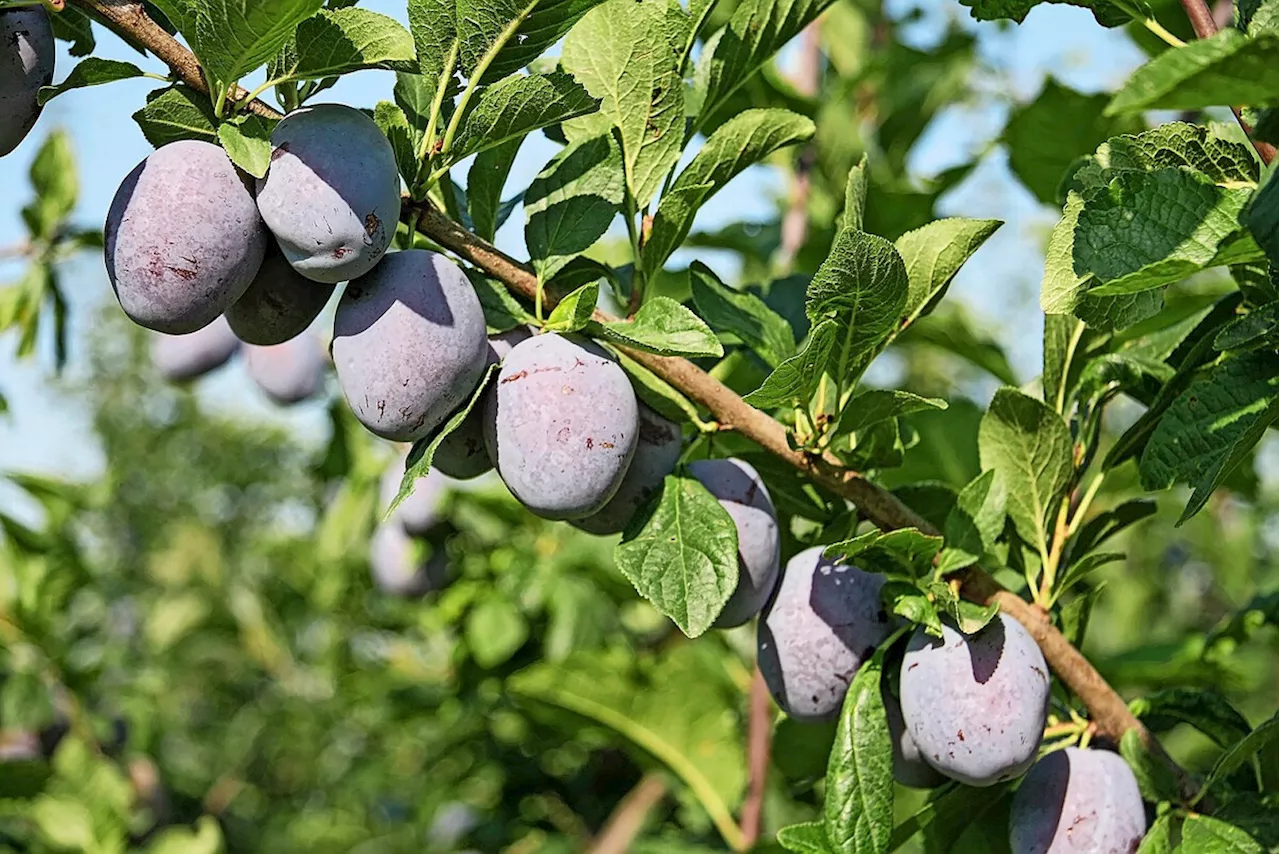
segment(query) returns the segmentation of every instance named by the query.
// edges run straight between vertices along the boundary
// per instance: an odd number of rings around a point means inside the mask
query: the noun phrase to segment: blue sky
[[[928,176],[981,154],[981,163],[967,180],[944,198],[939,214],[999,218],[1007,223],[963,270],[949,296],[989,322],[1024,380],[1039,374],[1041,320],[1038,305],[1042,240],[1058,214],[1036,203],[1007,170],[1002,150],[991,144],[1004,125],[1010,104],[997,99],[950,107],[928,129],[910,157],[912,174]],[[1114,89],[1143,58],[1122,33],[1100,29],[1087,10],[1065,5],[1040,5],[1020,27],[970,22],[967,11],[953,0],[889,1],[895,15],[919,6],[923,14],[909,29],[909,38],[926,42],[939,36],[950,17],[979,34],[980,56],[1001,92],[1023,102],[1035,98],[1047,74],[1085,93]],[[100,224],[121,178],[151,150],[130,117],[157,82],[133,80],[68,93],[52,102],[23,146],[0,161],[0,248],[20,242],[25,234],[19,211],[30,195],[26,172],[45,135],[58,126],[71,132],[82,190],[74,219],[85,226]],[[36,471],[76,478],[93,476],[102,466],[82,406],[58,388],[47,339],[36,358],[17,361],[15,334],[0,336],[0,388],[9,400],[10,414],[0,417],[0,471]],[[248,381],[240,364],[234,363],[201,382],[198,392],[221,410],[248,419],[281,419],[308,437],[322,438],[326,423],[319,405],[283,411],[271,406]],[[111,293],[100,256],[86,255],[65,266],[61,282],[71,306],[70,376],[83,369],[83,352],[75,344]],[[701,212],[698,227],[711,227],[737,219],[763,219],[771,213],[781,185],[777,175],[764,168],[748,171]],[[371,70],[347,77],[320,99],[367,107],[390,97],[393,75]],[[525,185],[557,149],[555,145],[536,133],[521,149],[508,189]],[[132,61],[151,71],[165,71],[154,59],[145,59],[97,26],[100,56]],[[522,221],[518,211],[499,234],[499,246],[522,258]],[[366,0],[361,6],[404,20],[404,0]],[[63,79],[76,62],[60,42],[56,79]],[[0,261],[0,283],[17,277],[20,267]],[[0,507],[17,502],[16,492],[0,481]]]

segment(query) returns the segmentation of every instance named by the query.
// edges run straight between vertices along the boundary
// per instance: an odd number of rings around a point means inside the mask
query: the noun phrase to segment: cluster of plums
[[[10,153],[22,142],[37,121],[41,111],[38,99],[39,88],[52,84],[55,65],[55,42],[49,14],[42,6],[32,6],[0,11],[0,157]]]

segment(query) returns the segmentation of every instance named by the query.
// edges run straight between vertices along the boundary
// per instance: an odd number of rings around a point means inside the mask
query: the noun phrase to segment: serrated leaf
[[[799,352],[780,363],[759,388],[744,397],[746,402],[758,408],[766,409],[804,405],[811,398],[834,351],[840,331],[840,323],[832,319],[822,321],[812,328],[808,338]]]
[[[38,103],[42,105],[46,104],[55,97],[68,91],[144,76],[144,72],[131,63],[95,57],[89,57],[78,64],[59,85],[41,87],[38,93]]]
[[[944,218],[905,234],[895,240],[895,246],[905,265],[908,283],[904,325],[909,324],[928,311],[941,299],[963,265],[1003,223],[997,220],[984,220],[961,218]]]
[[[1214,764],[1202,787],[1202,793],[1207,791],[1252,758],[1270,743],[1276,740],[1279,732],[1277,718],[1274,713],[1270,718],[1259,725],[1225,751]]]
[[[896,851],[918,833],[925,832],[925,851],[935,854],[935,848],[929,844],[934,840],[941,841],[944,845],[959,839],[964,832],[1010,794],[1009,784],[998,784],[997,786],[980,788],[965,786],[948,787],[937,790],[917,813],[899,824],[895,829],[889,844],[889,851]],[[966,846],[965,851],[973,850]]]
[[[1214,338],[1214,348],[1220,351],[1237,350],[1256,345],[1265,340],[1272,340],[1276,338],[1278,320],[1277,313],[1278,306],[1276,302],[1271,302],[1256,309],[1232,322],[1222,329]]]
[[[241,169],[255,178],[264,178],[269,166],[272,148],[270,138],[273,123],[257,115],[247,115],[236,120],[223,123],[218,128],[218,139],[230,159]]]
[[[410,71],[418,69],[413,36],[393,18],[356,7],[322,11],[298,24],[293,43],[287,51],[290,61],[286,66],[276,69],[276,76],[286,79],[313,80],[370,68]]]
[[[475,289],[485,316],[486,326],[489,332],[493,333],[509,331],[517,326],[532,324],[536,321],[534,316],[510,293],[502,283],[472,268],[464,268],[464,272]]]
[[[912,576],[917,576],[932,564],[933,559],[943,544],[943,537],[925,534],[915,528],[905,528],[886,532],[873,530],[846,540],[829,545],[824,550],[824,556],[845,563],[861,562],[877,564],[877,568],[887,571],[906,572]]]
[[[893,826],[893,790],[892,765],[893,750],[880,685],[884,654],[883,646],[864,664],[853,678],[844,702],[827,770],[824,804],[825,830],[833,851],[837,854],[869,854],[886,851]]]
[[[662,28],[668,0],[608,0],[587,13],[565,39],[560,62],[600,102],[600,114],[619,132],[628,189],[637,207],[646,206],[680,156],[684,140],[683,80],[674,54]]]
[[[864,152],[858,164],[851,169],[846,179],[844,199],[839,225],[843,228],[853,228],[864,231],[865,210],[868,191],[867,156]]]
[[[881,598],[888,607],[891,613],[902,617],[915,625],[922,625],[931,636],[942,637],[943,631],[940,616],[934,604],[922,590],[913,583],[901,581],[887,581],[881,589]]]
[[[1144,800],[1156,803],[1163,801],[1178,801],[1180,797],[1177,781],[1167,760],[1155,754],[1145,746],[1137,730],[1129,729],[1124,732],[1120,742],[1120,753],[1133,772]]]
[[[1197,512],[1226,477],[1252,453],[1253,448],[1268,428],[1275,425],[1277,414],[1277,371],[1273,353],[1250,352],[1224,360],[1179,395],[1161,418],[1143,452],[1139,465],[1143,488],[1151,490],[1168,488],[1178,481],[1193,484],[1195,488],[1178,524]]]
[[[68,52],[73,57],[86,57],[93,53],[96,43],[90,18],[80,10],[74,7],[66,7],[58,14],[49,16],[54,36],[59,40],[69,42]]]
[[[562,72],[551,72],[544,74],[518,75],[506,78],[481,91],[474,106],[463,121],[449,153],[453,161],[524,136],[535,130],[592,112],[596,109],[597,103],[573,77]]]
[[[481,78],[481,83],[491,83],[527,66],[569,32],[587,12],[599,4],[602,0],[457,0],[456,22],[460,46],[460,69],[465,77],[471,77],[483,60],[490,58],[487,69]]]
[[[833,854],[828,843],[824,827],[821,822],[808,822],[780,828],[777,834],[778,844],[788,851],[798,854]]]
[[[523,137],[518,137],[493,147],[484,149],[477,155],[470,168],[467,179],[468,207],[475,233],[485,240],[493,241],[501,220],[506,218],[500,216],[503,206],[501,195],[515,158],[523,141]]]
[[[1280,43],[1274,32],[1251,38],[1232,28],[1225,28],[1206,38],[1200,38],[1161,53],[1136,71],[1106,108],[1107,116],[1154,109],[1196,110],[1217,106],[1247,105],[1259,107],[1275,106],[1280,85],[1275,59]]]
[[[724,285],[706,265],[696,261],[690,267],[690,282],[693,300],[699,314],[713,330],[737,336],[769,365],[775,366],[795,353],[795,342],[790,324],[752,293],[734,290]]]
[[[642,267],[650,274],[661,267],[669,256],[687,237],[699,206],[721,189],[746,168],[761,161],[779,149],[805,141],[813,136],[815,129],[812,121],[804,116],[783,109],[751,109],[735,116],[714,131],[686,168],[679,174],[661,200],[654,218],[652,231],[642,250]]]
[[[1182,722],[1194,727],[1225,749],[1249,735],[1251,729],[1246,719],[1220,694],[1207,689],[1172,688],[1129,702],[1129,710],[1153,732],[1163,732]]]
[[[853,396],[846,405],[836,427],[836,435],[859,433],[872,425],[884,420],[927,410],[945,410],[948,405],[945,400],[938,398],[926,398],[907,391],[885,389],[868,389]]]
[[[1278,187],[1277,166],[1272,164],[1244,213],[1243,220],[1258,246],[1264,251],[1273,271],[1280,265],[1280,211],[1278,205],[1280,194]]]
[[[1071,178],[1070,189],[1081,191],[1105,187],[1116,174],[1123,171],[1147,172],[1170,167],[1185,167],[1206,176],[1215,183],[1226,185],[1256,182],[1258,175],[1257,159],[1251,148],[1236,139],[1225,138],[1214,128],[1179,122],[1171,122],[1138,134],[1113,137],[1101,145],[1087,161]]]
[[[1099,514],[1087,522],[1074,537],[1068,547],[1070,554],[1087,554],[1095,549],[1108,539],[1134,524],[1155,514],[1158,508],[1156,502],[1149,499],[1129,499],[1111,510]]]
[[[659,355],[692,357],[711,356],[723,356],[723,347],[709,327],[685,306],[667,297],[658,296],[648,299],[630,320],[591,325],[592,334],[609,342]]]
[[[939,572],[944,574],[969,565],[981,559],[995,544],[996,539],[1004,528],[1008,496],[1004,482],[994,470],[984,472],[972,481],[957,495],[956,504],[947,516],[944,532],[946,547],[940,555],[938,564]]]
[[[413,185],[417,177],[419,166],[416,150],[415,133],[403,109],[395,103],[380,100],[375,106],[374,115],[375,122],[391,144],[399,172],[407,185]]]
[[[736,7],[722,34],[716,41],[700,72],[704,79],[701,108],[694,126],[700,126],[711,116],[718,112],[736,90],[750,79],[757,70],[831,4],[834,0],[743,0]]]
[[[558,153],[533,181],[524,195],[526,219],[525,237],[534,269],[540,281],[545,283],[573,258],[590,248],[605,232],[617,213],[624,197],[622,156],[613,135],[605,135],[571,145]]]
[[[677,423],[694,422],[700,419],[697,407],[682,393],[624,353],[618,353],[619,363],[631,378],[634,389],[640,401],[668,419]]]
[[[172,19],[190,43],[215,91],[224,90],[275,56],[294,34],[299,24],[319,11],[324,0],[209,0],[194,6],[183,17],[189,20]],[[166,14],[175,3],[170,2],[164,8]]]
[[[145,106],[133,114],[132,118],[139,126],[144,136],[153,147],[158,148],[175,140],[196,139],[208,142],[217,142],[213,111],[207,97],[183,85],[148,94]]]
[[[1180,852],[1204,852],[1204,854],[1262,854],[1266,849],[1244,830],[1219,819],[1203,815],[1192,814],[1185,817],[1182,828]]]
[[[1090,9],[1098,23],[1106,27],[1115,27],[1130,23],[1133,14],[1144,14],[1147,18],[1154,17],[1144,0],[1140,0],[1132,5],[1141,11],[1130,13],[1128,4],[1122,6],[1103,0],[961,0],[962,4],[970,8],[972,16],[977,20],[986,21],[1008,19],[1021,23],[1032,8],[1043,2],[1071,5]]]
[[[979,451],[983,470],[994,470],[1007,489],[1007,509],[1021,537],[1047,555],[1048,549],[1045,528],[1047,517],[1069,480],[1072,468],[1072,442],[1067,426],[1059,415],[1040,401],[1011,388],[1004,388],[997,391],[979,429]]]
[[[697,637],[710,628],[739,582],[737,529],[725,509],[695,478],[667,475],[660,490],[643,510],[633,517],[615,551],[615,563],[640,594],[671,620],[689,637]]]
[[[597,283],[590,283],[575,290],[560,301],[551,313],[543,326],[544,330],[559,332],[574,332],[586,327],[595,309],[599,295],[599,287]]]
[[[445,423],[434,435],[421,439],[414,443],[406,458],[405,471],[397,494],[384,514],[384,518],[388,518],[403,501],[411,495],[417,482],[428,474],[436,451],[446,436],[458,429],[471,411],[483,397],[492,377],[497,373],[499,365],[495,363],[488,366],[467,404],[453,413]]]

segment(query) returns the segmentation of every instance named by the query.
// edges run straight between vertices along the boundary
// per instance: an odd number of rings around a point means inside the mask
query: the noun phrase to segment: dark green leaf
[[[500,145],[482,150],[476,157],[469,170],[467,181],[469,210],[475,233],[486,240],[493,241],[498,227],[502,205],[501,195],[515,158],[523,141],[521,137],[512,139]]]
[[[374,68],[409,71],[417,69],[414,39],[407,30],[392,18],[356,7],[325,10],[305,20],[298,26],[294,43],[288,51],[291,63],[276,70],[276,76],[288,79],[311,80],[340,75],[362,69]]]
[[[588,11],[599,4],[602,0],[457,0],[456,20],[460,46],[460,67],[464,77],[470,77],[488,57],[488,67],[481,79],[483,83],[491,83],[527,66],[568,33]]]
[[[932,309],[944,295],[962,266],[1002,224],[999,220],[983,220],[947,217],[900,236],[895,245],[904,262],[908,278],[908,295],[906,303],[904,325],[911,323]]]
[[[208,97],[182,85],[149,94],[145,106],[132,115],[150,144],[157,148],[174,141],[188,139],[196,139],[208,142],[216,142],[215,118]]]
[[[551,72],[546,74],[520,75],[509,77],[482,91],[473,108],[466,116],[449,152],[453,161],[524,136],[533,131],[595,110],[596,102],[579,83],[567,74],[560,72]]]
[[[1123,6],[1103,0],[962,0],[962,4],[969,7],[974,18],[978,20],[989,20],[1010,19],[1021,23],[1031,9],[1042,2],[1063,3],[1091,9],[1097,22],[1106,27],[1118,27],[1131,21],[1131,13],[1127,11],[1128,5]],[[1145,15],[1150,17],[1150,11],[1143,0],[1137,0],[1132,6],[1145,10]]]
[[[189,14],[192,26],[170,16],[188,39],[216,91],[225,89],[268,61],[288,42],[301,22],[315,14],[321,8],[323,0],[211,0],[193,7]],[[175,3],[171,2],[165,5],[166,14]]]
[[[824,807],[825,829],[833,851],[837,854],[874,854],[886,851],[893,824],[892,747],[880,685],[885,651],[882,647],[854,676],[845,699],[827,771]]]
[[[1206,791],[1235,771],[1265,748],[1274,751],[1277,737],[1277,715],[1272,716],[1254,729],[1224,752],[1215,763],[1204,783],[1201,791]]]
[[[824,827],[821,822],[808,822],[784,827],[779,830],[777,836],[778,843],[788,851],[798,854],[832,854],[832,850],[828,844]]]
[[[1242,829],[1226,822],[1209,816],[1193,815],[1186,816],[1182,829],[1182,843],[1178,851],[1183,852],[1202,852],[1206,854],[1263,854],[1265,849],[1255,839]]]
[[[1167,759],[1155,754],[1144,745],[1137,730],[1131,729],[1124,732],[1120,745],[1120,753],[1133,771],[1144,800],[1156,803],[1163,801],[1178,801],[1180,797],[1177,781]]]
[[[753,294],[734,290],[722,284],[712,271],[699,261],[690,266],[690,280],[693,300],[698,312],[711,328],[719,332],[736,335],[768,364],[775,367],[781,362],[795,353],[795,341],[789,323]]]
[[[1166,731],[1181,723],[1189,724],[1210,738],[1223,749],[1228,748],[1248,735],[1251,729],[1246,719],[1222,695],[1210,690],[1183,688],[1170,688],[1130,702],[1129,708],[1150,730],[1157,733]]]
[[[1254,240],[1264,251],[1273,271],[1280,263],[1278,256],[1280,249],[1280,213],[1278,213],[1278,189],[1277,166],[1272,164],[1243,214],[1243,220]]]
[[[380,101],[375,105],[374,116],[375,122],[391,144],[395,157],[398,170],[407,185],[412,186],[416,181],[420,164],[417,157],[416,134],[403,109],[396,104],[388,101]]]
[[[68,91],[143,76],[144,72],[131,63],[94,57],[89,57],[78,64],[71,72],[64,81],[56,86],[41,87],[38,94],[39,104],[45,104],[58,95]]]
[[[760,387],[743,398],[753,406],[764,409],[805,405],[816,389],[826,366],[832,357],[840,331],[840,322],[832,319],[822,321],[813,327],[808,338],[800,351],[779,364]]]
[[[660,355],[694,357],[723,355],[723,347],[708,326],[686,307],[667,297],[658,296],[648,299],[631,320],[591,325],[592,334],[612,343]]]
[[[1182,818],[1171,812],[1158,817],[1149,829],[1143,839],[1135,854],[1174,854],[1178,849]]]
[[[882,389],[868,389],[857,394],[848,401],[840,417],[836,431],[837,435],[861,432],[871,425],[887,419],[931,409],[940,410],[947,408],[947,402],[939,398],[926,398],[906,391]]]
[[[1279,87],[1275,59],[1280,43],[1273,32],[1252,39],[1232,28],[1226,28],[1206,38],[1199,38],[1179,47],[1164,51],[1134,73],[1106,109],[1107,115],[1156,109],[1195,110],[1216,106],[1248,105],[1258,107],[1275,106]]]
[[[955,505],[947,517],[944,532],[946,547],[939,557],[938,566],[939,572],[945,573],[968,566],[980,560],[994,545],[996,539],[1005,527],[1007,493],[1004,481],[997,478],[995,471],[986,471],[973,480],[958,494]]]

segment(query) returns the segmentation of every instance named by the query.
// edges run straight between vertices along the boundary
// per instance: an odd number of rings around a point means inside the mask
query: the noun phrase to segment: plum
[[[886,712],[886,717],[893,746],[893,776],[898,783],[907,787],[923,789],[934,788],[946,782],[946,778],[925,762],[916,744],[907,731],[903,719],[899,700],[886,688],[886,682],[882,682],[882,698]]]
[[[621,532],[636,512],[662,483],[665,477],[673,471],[681,453],[682,435],[680,427],[641,403],[638,407],[639,432],[635,454],[616,493],[601,510],[584,518],[570,521],[575,527],[593,534],[603,535]],[[775,578],[777,557],[775,553]]]
[[[52,84],[55,64],[55,44],[49,13],[41,6],[0,10],[0,157],[9,154],[21,143],[34,125],[42,110],[37,100],[39,88]]]
[[[450,479],[438,470],[433,469],[426,475],[418,479],[412,493],[397,507],[389,521],[397,522],[411,536],[425,536],[440,521],[439,510],[444,493],[450,488]],[[379,499],[379,514],[384,513],[398,493],[405,469],[403,459],[387,467],[381,481]]]
[[[484,317],[477,295],[460,267],[442,255],[424,250],[410,250],[390,254],[373,272],[348,284],[336,311],[332,350],[336,372],[344,395],[360,421],[374,434],[397,441],[411,442],[430,434],[470,397],[486,368],[488,348]]]
[[[358,110],[334,103],[304,107],[289,114],[272,130],[270,166],[265,178],[258,180],[258,208],[290,264],[306,278],[331,285],[369,273],[387,251],[394,236],[400,209],[400,181],[392,147],[373,120]]]
[[[249,376],[272,401],[281,405],[293,405],[316,395],[324,385],[325,359],[322,345],[314,337],[302,335],[280,344],[262,347],[250,345],[246,349],[246,363]]]
[[[787,564],[780,581],[757,626],[757,663],[776,702],[789,716],[805,723],[831,720],[838,716],[850,683],[857,671],[892,630],[892,621],[881,604],[880,593],[885,578],[823,557],[824,546],[816,546],[798,553]]]
[[[114,197],[105,226],[105,259],[109,278],[124,312],[139,325],[168,334],[189,334],[209,324],[240,298],[259,272],[269,237],[257,210],[248,180],[216,145],[200,141],[184,140],[171,143],[152,153],[127,176]]]
[[[501,478],[516,498],[532,512],[548,519],[577,519],[596,513],[614,496],[629,466],[639,438],[638,403],[626,374],[603,350],[591,343],[552,333],[535,336],[516,345],[503,361],[494,393],[488,400],[484,427],[486,446]]]
[[[737,587],[714,624],[718,628],[731,628],[747,622],[763,608],[777,582],[780,557],[780,544],[777,516],[769,494],[755,469],[746,462],[736,459],[697,460],[689,465],[689,473],[698,480],[717,498],[733,520],[737,529],[739,545],[739,578]]]
[[[900,694],[903,717],[908,730],[927,762],[944,775],[970,786],[988,786],[1020,776],[1034,760],[1043,732],[1050,692],[1049,671],[1040,650],[1027,631],[1017,621],[1002,613],[977,633],[967,637],[944,621],[942,638],[932,637],[919,627],[910,640],[901,667]]]
[[[171,382],[180,382],[198,378],[220,367],[228,361],[239,348],[240,342],[231,329],[225,318],[219,317],[212,323],[195,332],[182,335],[166,335],[155,333],[151,343],[151,359],[164,379]]]
[[[1015,794],[1011,808],[1009,823],[1010,848],[1013,854],[1129,854],[1137,849],[1146,832],[1146,814],[1134,774],[1120,755],[1106,751],[1071,747],[1047,754],[1034,765]]]
[[[369,560],[373,578],[377,586],[386,593],[404,597],[418,597],[447,586],[449,578],[449,566],[446,553],[440,548],[435,549],[425,561],[421,559],[418,541],[397,524],[380,524],[371,539]]]
[[[258,274],[245,292],[225,313],[235,335],[246,343],[263,346],[280,344],[297,336],[307,329],[323,309],[333,292],[334,286],[310,281],[296,272],[276,247],[272,246],[268,250]]]

